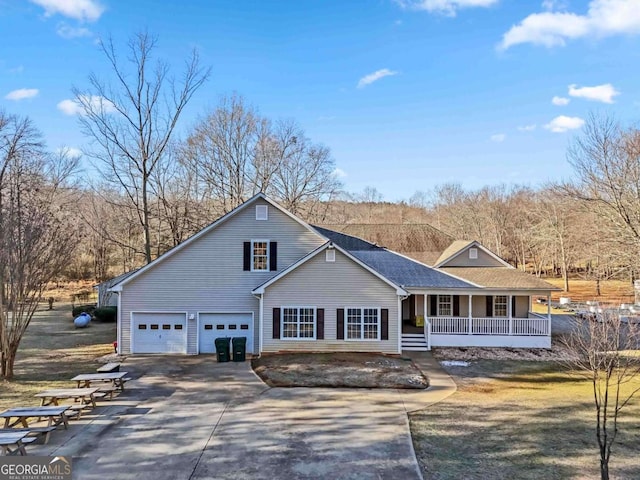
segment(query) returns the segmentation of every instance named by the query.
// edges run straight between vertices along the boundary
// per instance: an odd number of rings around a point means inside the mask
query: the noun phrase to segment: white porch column
[[[512,294],[508,295],[508,309],[509,329],[509,335],[512,335],[513,328],[512,317],[512,296],[513,298]]]
[[[472,296],[470,293],[468,296],[468,334],[471,335],[472,333]]]
[[[425,324],[426,324],[428,308],[427,307],[428,295],[425,293],[423,296],[423,315],[425,320]]]
[[[548,328],[548,335],[551,335],[551,295],[550,292],[547,296],[547,310]]]

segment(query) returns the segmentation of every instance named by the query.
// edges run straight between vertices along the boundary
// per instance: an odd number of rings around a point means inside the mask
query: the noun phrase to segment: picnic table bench
[[[26,438],[29,433],[22,431],[16,431],[14,432],[4,432],[0,433],[0,450],[4,456],[13,455],[27,455],[25,445],[36,440],[35,438]]]
[[[119,372],[119,371],[121,364],[119,363],[106,363],[108,364],[103,365],[96,370],[99,373],[108,373]]]
[[[20,407],[11,408],[0,413],[0,418],[5,418],[3,433],[11,433],[6,431],[19,424],[25,428],[11,429],[17,432],[25,433],[25,436],[32,433],[44,435],[43,443],[47,443],[51,432],[58,426],[62,424],[66,430],[68,427],[68,416],[66,412],[71,408],[68,404],[61,406]],[[28,418],[47,418],[47,425],[44,427],[29,427]]]
[[[117,371],[119,372],[87,374],[80,374],[71,379],[72,381],[76,381],[78,388],[85,387],[85,388],[90,387],[93,382],[97,382],[110,383],[118,391],[124,391],[124,386],[125,382],[131,380],[125,376],[129,373],[127,372],[123,372]]]
[[[41,399],[42,406],[51,405],[59,406],[59,400],[64,399],[72,399],[75,401],[79,401],[81,407],[96,407],[95,396],[99,389],[96,386],[91,388],[79,388],[55,389],[44,391],[37,394],[35,396]],[[67,408],[75,409],[75,406],[67,406]]]
[[[28,436],[24,438],[32,438],[37,439],[42,437],[45,444],[48,442],[49,434],[57,428],[56,426],[32,427],[27,428],[4,428],[0,429],[0,433],[6,433],[25,432]]]

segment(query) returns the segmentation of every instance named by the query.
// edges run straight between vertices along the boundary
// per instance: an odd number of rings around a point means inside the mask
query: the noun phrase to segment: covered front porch
[[[505,292],[497,291],[490,294],[486,292],[457,294],[451,293],[413,293],[402,302],[402,328],[403,350],[407,344],[421,340],[429,349],[433,346],[470,347],[474,346],[491,347],[550,348],[551,344],[550,330],[551,318],[549,308],[546,317],[531,313],[532,296],[545,296],[550,305],[549,292]]]

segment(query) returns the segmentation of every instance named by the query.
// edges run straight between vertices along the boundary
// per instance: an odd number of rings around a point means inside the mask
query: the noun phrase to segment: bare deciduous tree
[[[331,199],[341,185],[335,174],[335,165],[328,148],[312,143],[305,135],[304,131],[293,121],[282,121],[275,124],[261,116],[238,95],[223,97],[215,110],[199,121],[183,147],[183,157],[192,172],[203,185],[203,189],[209,191],[212,199],[220,204],[220,213],[226,213],[239,205],[255,193],[265,192],[277,200],[294,213],[312,216],[320,201]]]
[[[630,321],[616,312],[605,311],[588,320],[577,320],[571,333],[563,341],[566,347],[565,362],[570,369],[584,377],[591,383],[595,410],[595,432],[599,453],[601,480],[609,480],[609,464],[613,448],[619,432],[622,412],[640,390],[640,359],[635,354],[640,345],[640,332],[639,325]]]
[[[69,206],[75,202],[75,193],[66,182],[75,169],[78,160],[64,156],[49,156],[44,152],[39,133],[29,120],[0,113],[0,376],[8,380],[14,376],[14,364],[19,345],[40,300],[44,287],[61,272],[69,261],[75,246],[74,232]]]
[[[576,184],[564,185],[564,190],[573,197],[588,203],[591,210],[598,214],[607,223],[612,222],[617,228],[617,234],[633,240],[636,244],[640,243],[640,131],[633,128],[624,129],[612,118],[592,114],[585,124],[582,135],[577,138],[567,154],[577,176]]]
[[[209,70],[201,68],[197,52],[193,52],[187,61],[180,82],[169,77],[169,66],[161,61],[151,65],[156,39],[146,33],[140,33],[129,39],[126,63],[121,58],[111,38],[99,45],[115,78],[113,83],[103,81],[92,73],[89,78],[90,88],[85,91],[74,87],[75,100],[83,110],[80,120],[84,132],[93,142],[94,148],[86,153],[97,161],[98,167],[106,180],[123,192],[136,214],[144,235],[144,255],[147,263],[152,261],[150,178],[166,151],[180,116],[188,102],[209,76]]]

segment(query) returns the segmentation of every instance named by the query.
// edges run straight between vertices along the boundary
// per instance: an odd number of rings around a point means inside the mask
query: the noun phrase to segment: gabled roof
[[[110,288],[116,285],[135,273],[138,269],[135,269],[104,281],[98,284],[94,285],[94,288],[98,288],[102,286],[103,285],[105,285]]]
[[[111,290],[118,291],[124,285],[140,275],[171,257],[171,256],[187,247],[198,239],[207,234],[260,199],[265,201],[310,231],[317,235],[319,233],[309,225],[270,199],[264,194],[260,192],[245,202],[234,209],[216,220],[186,240],[168,251],[150,263],[136,271],[131,275],[125,278],[111,288]]]
[[[378,272],[396,284],[406,288],[410,287],[419,288],[476,288],[473,284],[469,283],[397,253],[375,245],[362,239],[316,226],[313,226],[319,233],[328,238],[336,245],[347,251],[354,257]]]
[[[434,265],[439,265],[452,257],[456,254],[460,252],[473,243],[472,241],[460,240],[455,240],[443,251],[434,263]]]
[[[456,240],[442,253],[434,265],[434,267],[439,268],[443,266],[450,261],[470,248],[478,248],[496,260],[505,267],[510,268],[515,268],[507,262],[489,250],[477,241],[472,241]]]
[[[408,295],[408,292],[399,285],[366,264],[361,261],[350,252],[342,248],[338,245],[329,241],[319,247],[268,280],[259,286],[252,290],[252,294],[262,294],[266,288],[299,267],[319,254],[329,248],[334,248],[363,268],[371,273],[390,286],[395,289],[398,295]]]
[[[500,267],[441,267],[440,270],[451,274],[472,282],[485,288],[508,289],[539,290],[547,291],[560,289],[532,275],[514,268]]]

